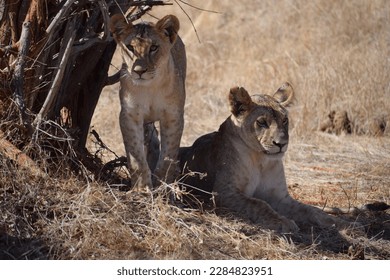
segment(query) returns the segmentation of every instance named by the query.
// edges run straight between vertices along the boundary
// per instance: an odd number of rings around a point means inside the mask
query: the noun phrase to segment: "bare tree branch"
[[[178,0],[174,0],[175,2],[184,13],[190,21],[192,26],[194,30],[199,43],[201,43],[197,30],[191,18],[187,12],[185,10],[179,3]]]
[[[67,14],[69,10],[71,5],[76,1],[74,0],[67,0],[63,7],[60,10],[54,18],[46,30],[46,33],[51,34],[53,31],[55,26],[59,24],[57,23]]]
[[[104,29],[103,36],[100,38],[104,41],[106,40],[109,35],[109,18],[108,7],[106,1],[100,0],[98,2],[104,21]]]
[[[42,171],[36,163],[36,162],[31,159],[28,155],[19,149],[7,140],[6,139],[4,134],[0,129],[0,154],[15,162],[17,165],[19,167],[27,170],[30,171],[31,175],[40,177],[45,178],[46,176],[45,172]]]
[[[112,85],[118,82],[119,82],[120,76],[120,71],[121,73],[120,69],[119,71],[114,74],[114,75],[107,77],[105,84],[105,86]]]
[[[29,128],[29,124],[27,120],[26,113],[26,109],[24,97],[24,92],[23,88],[24,84],[24,75],[25,59],[28,53],[29,48],[30,44],[30,22],[23,23],[21,36],[19,42],[20,49],[17,57],[14,74],[13,75],[13,83],[15,91],[14,92],[14,99],[17,106],[19,110],[20,114],[21,122],[27,130]]]
[[[195,6],[187,2],[182,0],[177,0],[184,4],[190,7],[198,10],[212,13],[221,14],[221,12],[210,10],[201,8],[197,6]]]
[[[74,40],[76,35],[74,31],[76,24],[76,18],[73,18],[67,25],[67,29],[63,41],[67,42],[65,48],[62,48],[61,52],[63,52],[58,68],[57,72],[50,89],[46,99],[44,103],[36,117],[33,123],[34,126],[37,126],[47,114],[52,107],[52,106],[60,88],[60,87],[67,63],[68,63],[68,59],[71,53],[72,48]]]
[[[168,3],[164,1],[146,0],[148,1],[139,1],[131,3],[130,6],[133,7],[138,6],[138,12],[137,12],[133,14],[134,11],[131,12],[127,18],[128,18],[130,22],[132,22],[140,18],[145,14],[152,9],[153,6],[166,5],[172,5],[172,3]]]

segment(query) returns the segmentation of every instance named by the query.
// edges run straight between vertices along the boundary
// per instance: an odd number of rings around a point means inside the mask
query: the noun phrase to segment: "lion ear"
[[[235,87],[230,89],[229,98],[230,109],[233,115],[237,117],[240,115],[244,114],[246,112],[251,108],[252,104],[253,103],[251,98],[247,91],[242,87]]]
[[[127,22],[125,18],[122,14],[116,14],[112,16],[110,20],[109,27],[110,30],[113,34],[114,39],[118,42],[122,40],[125,35],[125,31],[127,31],[131,30],[133,26],[132,24]]]
[[[156,24],[156,28],[159,30],[164,32],[167,36],[172,44],[176,41],[177,35],[178,32],[180,28],[180,24],[178,19],[176,16],[172,15],[168,15],[160,19]]]
[[[286,82],[273,94],[273,98],[275,98],[282,106],[286,107],[292,103],[294,96],[294,92],[293,88],[290,83]]]

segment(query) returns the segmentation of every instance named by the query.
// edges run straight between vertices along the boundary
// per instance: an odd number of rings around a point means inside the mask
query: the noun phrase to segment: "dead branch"
[[[120,156],[122,157],[118,157],[106,163],[103,167],[101,171],[101,174],[104,174],[113,172],[113,170],[119,167],[126,167],[127,165],[127,160],[126,156]]]
[[[76,0],[67,0],[63,7],[60,10],[54,18],[46,30],[46,33],[50,35],[54,30],[54,27],[58,25],[59,24],[58,22],[68,13],[71,6],[75,1]]]
[[[189,19],[194,30],[199,43],[201,43],[198,33],[193,21],[189,15],[185,10],[179,3],[178,0],[174,0],[175,2],[187,17]]]
[[[107,146],[102,140],[96,130],[92,129],[90,133],[94,136],[97,142],[101,148],[107,150],[113,154],[117,159],[118,157],[118,155]]]
[[[30,124],[28,123],[26,113],[26,108],[24,98],[24,92],[23,88],[24,84],[24,75],[25,59],[28,53],[29,48],[30,44],[30,22],[24,22],[22,29],[21,37],[19,41],[20,49],[17,57],[14,74],[13,75],[13,83],[15,91],[14,92],[14,99],[17,106],[19,110],[20,116],[21,121],[25,128],[28,129]]]
[[[69,56],[70,56],[74,40],[76,35],[73,31],[76,25],[76,18],[73,18],[67,25],[67,29],[63,41],[67,42],[65,48],[62,48],[60,54],[62,53],[61,58],[56,75],[53,82],[46,99],[41,109],[37,115],[33,123],[34,126],[38,126],[41,121],[47,114],[52,107],[59,90],[68,60]]]
[[[104,21],[104,30],[103,35],[101,39],[101,40],[105,41],[109,35],[109,23],[108,25],[110,18],[109,19],[108,7],[106,1],[100,0],[98,1],[99,7],[100,8]]]
[[[191,4],[187,2],[182,0],[177,0],[180,2],[192,8],[202,11],[212,13],[220,14],[222,13],[217,11],[211,10],[210,10],[202,8],[199,7]]]
[[[130,6],[156,6],[161,5],[159,6],[166,5],[171,5],[173,4],[165,1],[149,0],[143,0],[145,1],[139,0],[141,1],[135,1],[131,3],[130,2]]]
[[[7,140],[5,138],[4,132],[0,131],[0,154],[11,160],[17,164],[17,166],[18,166],[29,171],[31,175],[35,176],[44,177],[46,176],[46,173],[42,171],[36,163],[30,157],[20,150]]]
[[[173,5],[172,4],[164,1],[160,1],[149,0],[145,1],[140,1],[134,2],[130,4],[130,7],[138,7],[138,12],[134,13],[134,8],[130,13],[126,13],[126,17],[130,23],[140,18],[152,9],[153,5],[154,6]]]
[[[120,71],[121,73],[120,69],[119,71],[112,75],[107,77],[105,84],[105,86],[112,85],[118,82],[119,82],[120,78]]]

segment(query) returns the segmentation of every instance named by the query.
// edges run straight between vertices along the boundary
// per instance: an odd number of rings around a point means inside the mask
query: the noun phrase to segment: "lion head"
[[[289,126],[288,112],[286,108],[292,101],[294,93],[292,86],[288,83],[284,83],[273,95],[254,95],[251,97],[245,89],[241,87],[237,87],[230,89],[229,98],[230,109],[232,113],[231,119],[238,130],[238,134],[242,141],[252,149],[260,152],[270,157],[279,158],[286,152],[288,146],[289,138],[288,128]]]
[[[164,17],[155,24],[151,23],[141,23],[134,25],[126,20],[121,14],[116,14],[111,18],[110,25],[110,29],[115,40],[122,50],[122,55],[125,66],[130,70],[128,72],[134,84],[140,84],[149,82],[158,77],[163,77],[162,73],[164,73],[169,62],[170,56],[170,52],[177,38],[177,33],[180,27],[178,19],[172,15],[168,15]]]

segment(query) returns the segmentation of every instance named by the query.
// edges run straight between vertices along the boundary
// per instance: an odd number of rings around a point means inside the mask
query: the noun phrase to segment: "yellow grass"
[[[190,145],[199,136],[218,129],[220,123],[228,117],[227,95],[229,88],[236,85],[244,86],[250,93],[271,93],[287,80],[294,86],[297,98],[290,112],[291,121],[289,150],[285,158],[286,175],[290,191],[295,198],[308,203],[331,206],[349,206],[381,201],[390,204],[390,78],[390,2],[385,0],[359,1],[291,1],[222,0],[206,1],[187,0],[192,4],[221,13],[204,12],[183,6],[192,18],[200,39],[199,43],[190,22],[177,5],[155,8],[152,13],[155,17],[174,12],[181,21],[180,33],[186,45],[188,64],[185,129],[181,145]],[[0,226],[0,258],[118,259],[309,259],[390,258],[390,237],[389,212],[344,217],[350,220],[357,220],[365,225],[365,233],[347,232],[304,228],[296,235],[281,236],[261,228],[245,220],[238,220],[228,213],[182,208],[180,204],[171,204],[165,197],[166,187],[159,188],[154,194],[125,192],[116,187],[79,176],[64,179],[64,171],[51,175],[51,179],[32,178],[23,171],[16,172],[14,167],[7,159],[0,157],[2,168],[0,175],[0,195],[2,219]],[[125,155],[118,123],[119,105],[118,84],[104,90],[97,107],[92,124],[108,147],[120,155]],[[319,132],[318,126],[331,110],[346,110],[354,125],[354,134],[338,136]],[[378,117],[388,124],[382,137],[370,136],[370,126]],[[115,56],[112,72],[121,64],[120,57]],[[114,157],[107,151],[104,161]],[[95,145],[89,141],[90,150],[95,151]]]

